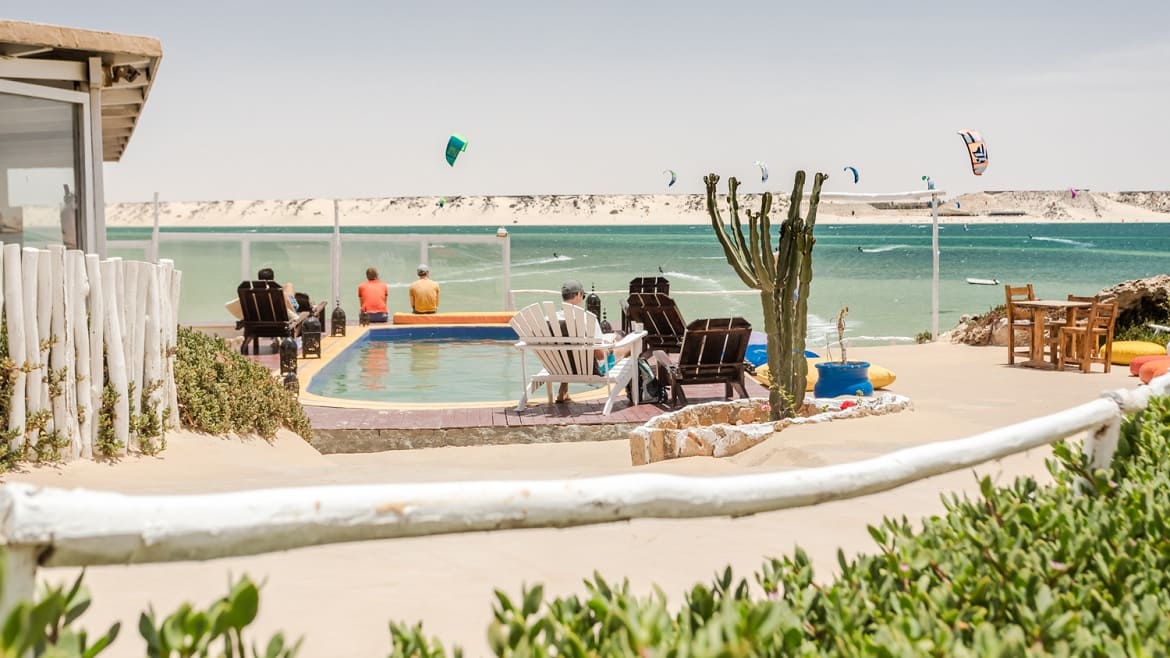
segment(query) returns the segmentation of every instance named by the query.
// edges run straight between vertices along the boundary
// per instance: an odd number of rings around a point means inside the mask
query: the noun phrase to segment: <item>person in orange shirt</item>
[[[409,294],[412,310],[415,314],[432,314],[437,311],[439,304],[440,286],[429,278],[429,267],[425,264],[420,264],[417,269],[418,279],[409,288]]]
[[[371,267],[366,270],[367,280],[358,286],[358,294],[361,312],[366,314],[371,323],[386,323],[389,318],[387,303],[388,295],[388,285],[379,279],[376,268]]]

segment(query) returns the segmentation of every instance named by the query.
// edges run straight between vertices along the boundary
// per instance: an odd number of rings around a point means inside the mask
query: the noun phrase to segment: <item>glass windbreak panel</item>
[[[465,243],[434,235],[425,240],[426,259],[430,268],[430,278],[440,284],[441,291],[439,311],[499,311],[504,309],[503,254],[501,241]],[[388,307],[391,313],[411,311],[408,288],[418,277],[415,270],[423,259],[423,242],[398,237],[351,235],[342,235],[341,279],[342,305],[347,311],[358,308],[357,285],[364,280],[367,267],[376,267],[380,279],[386,282],[390,290]]]
[[[250,246],[249,259],[254,275],[249,278],[255,279],[261,269],[272,269],[273,279],[293,293],[305,293],[309,298],[310,304],[315,306],[322,302],[330,302],[331,274],[331,235],[321,234],[319,238],[310,240],[300,240],[282,239],[278,236],[253,237]]]
[[[78,118],[77,106],[73,103],[0,93],[0,241],[21,243],[26,246],[42,247],[52,244],[64,244],[70,248],[78,248],[81,243],[81,201],[78,194],[79,169],[76,165],[79,149],[77,124]]]
[[[183,234],[163,234],[159,247],[159,257],[173,260],[175,268],[182,272],[179,322],[185,324],[232,324],[237,319],[229,309],[229,305],[237,296],[236,290],[241,281],[241,262],[245,245],[235,236],[225,235],[222,240],[207,240],[185,239]]]

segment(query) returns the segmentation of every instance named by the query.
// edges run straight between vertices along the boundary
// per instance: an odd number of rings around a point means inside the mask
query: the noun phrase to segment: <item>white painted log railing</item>
[[[1018,453],[1087,432],[1084,449],[1095,467],[1108,466],[1116,446],[1123,414],[1146,408],[1152,395],[1165,395],[1170,388],[1170,374],[1138,389],[1108,392],[1098,399],[1063,411],[966,438],[923,445],[858,462],[803,470],[722,477],[692,477],[647,473],[570,480],[510,481],[305,487],[180,496],[143,496],[9,484],[0,489],[0,530],[8,555],[0,613],[32,595],[38,566],[81,566],[199,560],[256,554],[331,543],[518,528],[581,526],[640,518],[685,518],[746,515],[862,496]]]
[[[144,383],[160,382],[152,396],[153,407],[160,416],[169,409],[168,426],[176,426],[178,417],[177,393],[174,381],[174,353],[181,274],[165,259],[157,265],[113,258],[100,262],[98,256],[56,246],[43,250],[0,243],[0,306],[3,310],[10,358],[17,367],[6,429],[15,433],[8,450],[27,452],[36,448],[38,440],[59,440],[60,459],[92,458],[99,427],[97,420],[102,401],[105,371],[118,397],[113,414],[115,437],[124,453],[140,449],[130,433],[130,412],[136,412]]]

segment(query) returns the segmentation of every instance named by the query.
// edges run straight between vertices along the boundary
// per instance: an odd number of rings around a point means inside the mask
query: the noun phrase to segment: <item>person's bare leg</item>
[[[561,383],[558,390],[555,402],[559,403],[563,403],[571,401],[568,394],[568,383]]]

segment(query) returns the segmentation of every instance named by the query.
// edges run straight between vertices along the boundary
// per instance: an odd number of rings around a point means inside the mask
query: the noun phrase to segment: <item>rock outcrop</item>
[[[1152,321],[1163,323],[1170,314],[1170,276],[1165,274],[1149,278],[1127,281],[1102,290],[1098,293],[1098,297],[1115,299],[1118,304],[1117,327],[1127,327]]]

